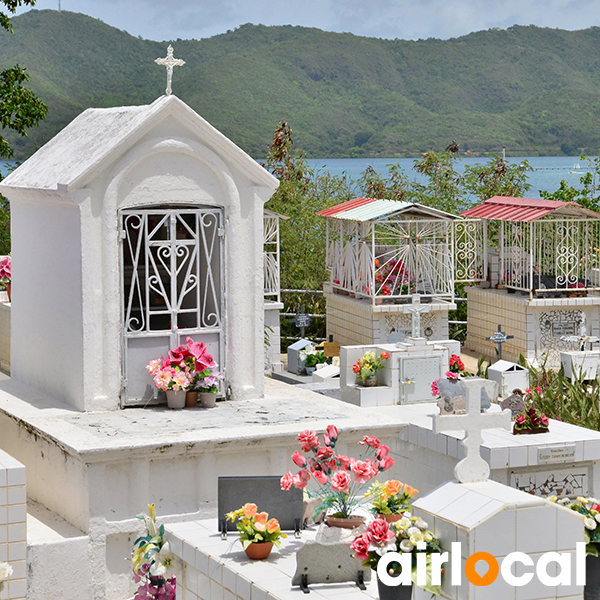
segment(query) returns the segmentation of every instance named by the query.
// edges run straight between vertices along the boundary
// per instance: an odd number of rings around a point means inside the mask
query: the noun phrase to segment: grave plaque
[[[440,415],[464,414],[466,409],[466,400],[465,396],[461,395],[453,398],[446,396],[439,399],[437,404],[440,409]]]
[[[317,542],[308,542],[296,553],[297,561],[296,571],[292,579],[292,586],[300,586],[304,591],[308,591],[307,585],[321,583],[333,583],[356,582],[361,589],[365,589],[364,582],[371,580],[371,569],[362,566],[359,560],[354,557],[354,553],[348,544],[343,543],[331,544],[321,544]]]
[[[466,404],[466,390],[462,380],[457,380],[444,378],[440,378],[437,385],[442,399],[437,403],[441,410],[441,414],[458,414],[464,412]],[[490,397],[486,389],[486,380],[480,379],[481,383],[481,412],[487,410],[491,405]],[[469,378],[469,380],[475,380],[480,378]]]
[[[555,321],[551,323],[551,333],[552,337],[573,336],[576,334],[576,329],[577,323],[574,321]]]
[[[298,523],[302,524],[304,510],[303,503],[303,490],[294,487],[288,491],[281,490],[280,476],[250,476],[246,477],[218,477],[218,514],[219,530],[221,530],[221,523],[227,513],[237,510],[245,504],[250,503],[256,504],[260,512],[268,512],[270,518],[275,518],[279,521],[282,530],[295,530]],[[227,521],[227,531],[236,531],[236,526],[231,521]]]
[[[519,394],[514,393],[502,400],[501,405],[502,410],[509,409],[511,410],[513,420],[518,413],[526,411],[526,406],[524,400]]]
[[[562,463],[575,460],[575,444],[568,444],[559,446],[537,447],[538,455],[537,460],[538,464]]]

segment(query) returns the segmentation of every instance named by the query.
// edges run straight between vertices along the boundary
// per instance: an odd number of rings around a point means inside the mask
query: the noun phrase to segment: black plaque
[[[219,527],[226,514],[240,508],[247,503],[252,503],[257,505],[259,512],[267,512],[270,518],[275,518],[279,521],[282,530],[295,530],[297,520],[303,521],[303,493],[301,489],[292,487],[289,491],[282,491],[280,481],[282,476],[241,476],[239,477],[218,477],[218,515]],[[236,531],[235,523],[227,520],[227,531]]]

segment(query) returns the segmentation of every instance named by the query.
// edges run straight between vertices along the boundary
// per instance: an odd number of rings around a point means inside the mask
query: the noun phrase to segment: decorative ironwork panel
[[[454,231],[454,277],[456,282],[478,282],[486,279],[485,258],[485,221],[478,219],[466,219],[464,220],[458,220],[453,223]]]
[[[223,317],[222,234],[222,210],[215,208],[191,209],[148,209],[121,210],[121,252],[122,286],[124,403],[148,400],[149,391],[141,392],[140,387],[143,381],[139,372],[141,365],[185,341],[186,336],[204,338],[216,354],[215,358],[221,363],[224,354],[220,340]]]
[[[280,249],[279,226],[279,217],[275,215],[269,215],[265,214],[263,219],[264,227],[264,297],[274,297],[275,301],[280,301]]]

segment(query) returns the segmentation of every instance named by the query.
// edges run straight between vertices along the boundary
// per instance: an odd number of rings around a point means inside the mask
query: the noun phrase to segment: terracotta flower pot
[[[198,400],[198,392],[196,391],[188,391],[186,392],[185,401],[185,407],[188,408],[192,408],[197,406]]]
[[[377,517],[381,519],[384,519],[387,523],[391,523],[396,522],[403,518],[404,514],[404,512],[396,514],[378,514]]]
[[[267,542],[263,543],[252,543],[244,549],[248,557],[253,560],[262,560],[267,558],[270,554],[274,545],[273,542]]]
[[[185,390],[176,391],[172,390],[166,390],[167,402],[168,408],[175,409],[183,409],[185,405],[186,394]]]
[[[202,408],[214,408],[216,405],[217,394],[208,392],[200,392],[199,395]]]
[[[349,518],[345,518],[329,516],[326,516],[325,519],[326,524],[330,527],[336,527],[344,529],[353,529],[358,527],[364,523],[366,519],[365,517],[357,515],[351,515]]]

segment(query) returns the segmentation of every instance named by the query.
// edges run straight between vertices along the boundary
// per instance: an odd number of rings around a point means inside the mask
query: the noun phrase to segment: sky
[[[369,37],[415,39],[434,37],[445,39],[495,27],[506,28],[516,24],[576,30],[600,24],[600,3],[596,0],[294,0],[60,0],[62,9],[87,14],[134,35],[157,41],[183,39],[198,39],[222,33],[246,23],[273,25],[288,24],[315,27],[329,31],[348,32]],[[58,9],[59,0],[37,0],[36,9]],[[30,10],[21,8],[18,13]]]

